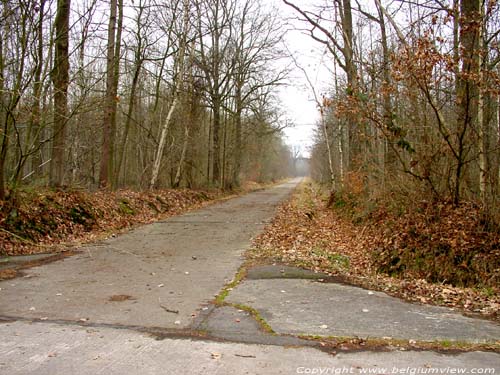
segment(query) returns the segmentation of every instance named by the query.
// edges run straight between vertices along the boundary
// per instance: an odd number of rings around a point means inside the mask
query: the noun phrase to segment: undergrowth
[[[75,245],[79,242],[93,241],[106,232],[118,231],[134,225],[147,223],[197,207],[221,195],[221,191],[167,190],[161,190],[142,192],[123,190],[114,192],[104,191],[95,192],[53,190],[19,191],[16,206],[0,202],[0,255],[15,255],[52,252],[62,250],[57,245]]]
[[[457,206],[448,201],[406,200],[405,205],[400,201],[396,204],[390,199],[367,200],[362,195],[344,191],[336,194],[335,198],[331,200],[331,208],[338,214],[359,226],[371,228],[372,244],[370,250],[374,267],[377,271],[393,276],[405,279],[424,279],[431,283],[440,283],[463,287],[474,287],[479,288],[496,287],[500,286],[500,227],[492,216],[488,216],[482,206],[473,202],[463,202]]]

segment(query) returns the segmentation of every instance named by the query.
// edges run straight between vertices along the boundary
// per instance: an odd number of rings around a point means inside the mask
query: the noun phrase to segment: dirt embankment
[[[59,252],[77,244],[99,239],[135,225],[147,223],[184,212],[190,209],[196,208],[225,195],[219,191],[198,191],[186,190],[163,190],[140,192],[124,190],[114,192],[100,191],[94,193],[78,191],[58,191],[26,192],[20,193],[15,207],[8,207],[4,204],[0,212],[0,255],[17,255]]]

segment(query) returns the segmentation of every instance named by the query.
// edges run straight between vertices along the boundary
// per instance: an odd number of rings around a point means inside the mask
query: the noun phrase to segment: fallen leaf
[[[211,354],[211,358],[214,359],[220,359],[222,356],[222,354],[217,352],[212,352]]]

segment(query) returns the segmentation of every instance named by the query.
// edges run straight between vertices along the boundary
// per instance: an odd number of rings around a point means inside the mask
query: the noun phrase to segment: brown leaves
[[[215,198],[220,193],[189,190],[162,190],[142,192],[123,190],[115,192],[99,191],[94,193],[77,191],[45,191],[37,193],[20,193],[20,204],[11,210],[0,211],[0,255],[14,255],[53,252],[64,250],[64,245],[76,245],[81,242],[88,242],[104,236],[106,233],[115,232],[134,225],[147,223],[183,212],[189,209],[201,206],[206,202]]]
[[[447,203],[430,205],[423,202],[415,209],[393,220],[392,230],[382,238],[376,237],[375,263],[383,272],[396,273],[404,277],[424,278],[432,282],[448,283],[459,286],[498,286],[500,265],[500,237],[498,231],[488,227],[479,208],[471,204],[462,204],[459,208]]]
[[[332,274],[351,274],[364,273],[365,269],[370,269],[370,258],[356,240],[357,235],[356,228],[351,224],[336,217],[332,211],[325,208],[325,203],[322,196],[316,191],[312,185],[303,185],[291,201],[281,206],[275,219],[259,237],[255,241],[256,251],[249,255],[255,259],[269,258]]]
[[[275,219],[254,242],[255,249],[247,255],[252,260],[266,262],[271,260],[340,276],[342,280],[364,287],[377,290],[418,303],[443,305],[498,318],[500,303],[498,286],[467,288],[449,285],[445,282],[434,283],[425,280],[426,273],[406,272],[403,279],[393,278],[376,270],[386,249],[428,249],[431,244],[445,244],[451,257],[464,255],[473,259],[477,269],[462,259],[453,267],[448,267],[452,272],[461,267],[461,275],[486,277],[484,272],[499,261],[497,235],[493,232],[486,234],[477,209],[472,205],[465,205],[456,209],[446,204],[421,207],[419,215],[415,212],[396,218],[386,211],[374,212],[363,227],[355,225],[326,207],[326,199],[314,185],[303,184],[291,200],[281,206]],[[439,258],[435,253],[426,263],[439,269],[439,261],[446,262],[446,257]],[[432,216],[430,210],[437,210]],[[471,257],[471,251],[476,255]]]

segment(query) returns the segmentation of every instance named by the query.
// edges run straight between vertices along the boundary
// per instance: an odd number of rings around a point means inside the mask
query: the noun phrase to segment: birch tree
[[[183,0],[183,21],[182,28],[180,32],[178,51],[176,58],[176,67],[175,65],[176,74],[174,77],[174,81],[173,98],[166,118],[162,127],[158,146],[156,150],[152,170],[151,179],[149,185],[150,189],[154,188],[157,181],[166,142],[167,134],[175,111],[179,103],[184,87],[185,58],[189,28],[190,8],[190,4],[189,0]]]

